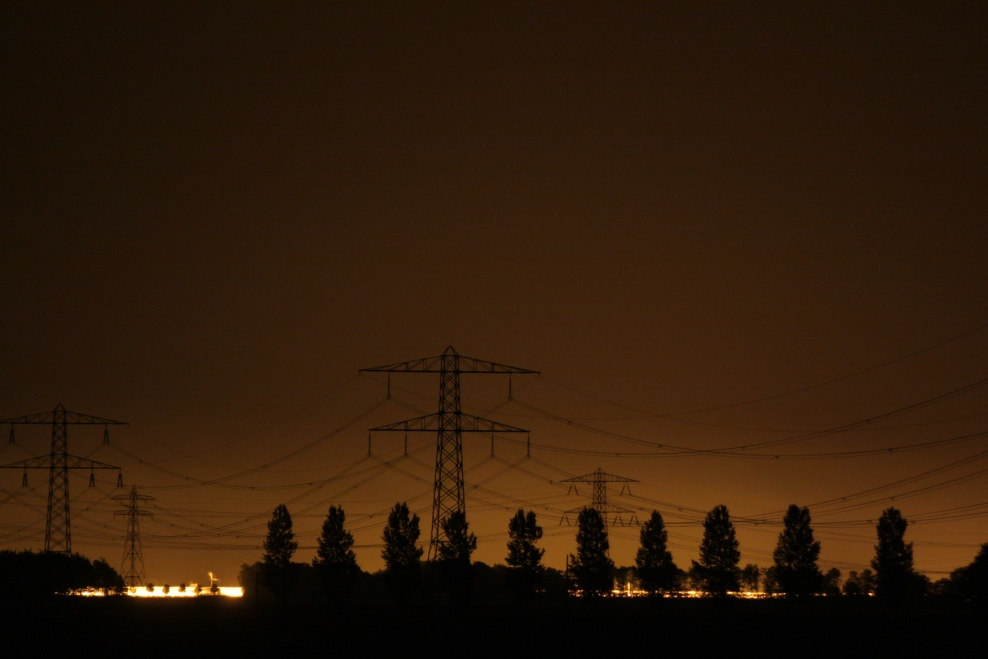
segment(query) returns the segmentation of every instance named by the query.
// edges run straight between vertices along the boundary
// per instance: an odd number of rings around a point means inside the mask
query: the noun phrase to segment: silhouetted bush
[[[80,555],[49,552],[13,551],[0,551],[0,598],[33,599],[68,593],[73,590],[94,589],[110,594],[124,592],[124,582],[121,576],[102,559],[92,561]]]
[[[988,542],[981,545],[979,552],[971,563],[965,567],[959,568],[952,573],[948,587],[950,593],[963,600],[982,607],[988,606]]]

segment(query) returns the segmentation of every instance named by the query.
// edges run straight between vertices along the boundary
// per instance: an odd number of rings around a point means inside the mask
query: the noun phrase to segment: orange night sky
[[[590,489],[560,482],[599,469],[638,481],[609,501],[644,518],[655,508],[666,518],[674,560],[684,569],[697,557],[704,513],[725,503],[735,521],[744,562],[767,566],[788,504],[809,505],[825,569],[862,570],[873,556],[875,519],[890,505],[903,511],[918,568],[934,580],[971,561],[988,534],[988,362],[986,129],[988,64],[978,3],[703,3],[302,3],[285,10],[255,3],[6,5],[1,9],[3,176],[0,276],[0,419],[65,408],[129,422],[102,445],[102,428],[69,427],[69,452],[123,467],[124,482],[155,498],[141,527],[146,573],[154,583],[205,581],[208,570],[232,586],[240,564],[260,560],[267,521],[276,504],[287,503],[301,546],[295,558],[309,562],[328,505],[343,505],[362,569],[380,569],[380,535],[390,506],[406,500],[429,530],[436,438],[421,435],[375,434],[368,456],[368,428],[437,411],[438,377],[412,374],[386,376],[359,369],[441,354],[448,344],[464,355],[536,370],[534,375],[503,376],[463,375],[463,410],[530,430],[531,456],[511,437],[464,436],[468,521],[480,539],[476,560],[504,562],[508,520],[518,507],[534,509],[545,531],[546,564],[562,569],[576,542],[564,514],[589,502]],[[120,565],[125,534],[113,475],[78,472],[71,481],[73,550]],[[43,547],[48,474],[0,469],[0,549]],[[15,443],[0,443],[0,465],[48,453],[50,429],[18,426]],[[638,528],[611,527],[612,556],[618,565],[633,564]]]

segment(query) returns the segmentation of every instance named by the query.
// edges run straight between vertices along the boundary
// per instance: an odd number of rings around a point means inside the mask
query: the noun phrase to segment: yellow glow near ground
[[[191,584],[181,591],[176,587],[170,587],[166,593],[163,586],[155,586],[151,591],[146,587],[137,587],[129,588],[126,592],[127,596],[138,597],[150,597],[159,598],[163,597],[174,598],[184,598],[200,596],[221,596],[237,598],[243,597],[243,589],[240,587],[218,587],[218,593],[211,593],[208,587],[204,587],[197,592],[197,584]]]
[[[243,598],[243,587],[219,587],[217,593],[210,592],[209,588],[203,588],[196,592],[197,584],[193,584],[182,590],[176,587],[170,587],[167,593],[163,586],[156,586],[150,590],[146,587],[131,587],[124,592],[125,596],[143,598],[184,598],[218,596],[234,598]],[[90,597],[100,597],[104,595],[103,591],[93,590],[72,591],[71,595]]]

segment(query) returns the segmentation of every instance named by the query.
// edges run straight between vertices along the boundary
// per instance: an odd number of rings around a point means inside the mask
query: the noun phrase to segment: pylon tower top
[[[45,541],[44,551],[72,554],[68,470],[73,469],[90,469],[90,486],[94,486],[94,469],[116,469],[118,473],[117,484],[122,485],[120,467],[69,454],[67,447],[67,425],[104,425],[103,443],[109,443],[108,425],[126,425],[126,422],[67,411],[59,402],[52,411],[0,420],[0,423],[11,424],[10,441],[14,441],[13,426],[23,424],[35,425],[50,424],[52,428],[51,448],[49,454],[3,465],[0,468],[17,468],[25,470],[30,469],[44,468],[49,470],[49,483]]]
[[[504,432],[528,432],[523,429],[462,413],[460,395],[460,374],[509,374],[509,399],[510,395],[510,375],[515,374],[538,374],[538,371],[460,355],[450,344],[441,355],[363,369],[359,372],[385,372],[389,374],[389,394],[390,395],[390,373],[439,373],[439,408],[437,413],[369,429],[373,431],[434,431],[437,437],[433,505],[428,560],[435,560],[442,541],[441,522],[454,512],[465,512],[465,494],[463,470],[462,432],[488,432],[492,434]]]

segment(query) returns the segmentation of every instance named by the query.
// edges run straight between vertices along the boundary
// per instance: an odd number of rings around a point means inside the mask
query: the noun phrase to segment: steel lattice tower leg
[[[608,525],[608,514],[607,489],[605,476],[602,470],[598,468],[592,480],[593,489],[592,496],[592,507],[599,511],[604,519],[605,529]]]
[[[53,410],[52,423],[52,436],[49,460],[49,483],[45,541],[45,552],[59,552],[71,554],[71,545],[68,468],[67,429],[65,409],[60,404]]]
[[[428,560],[433,560],[442,540],[441,523],[456,511],[465,511],[464,481],[461,420],[459,355],[451,350],[442,355],[440,378],[438,424],[432,520]]]

